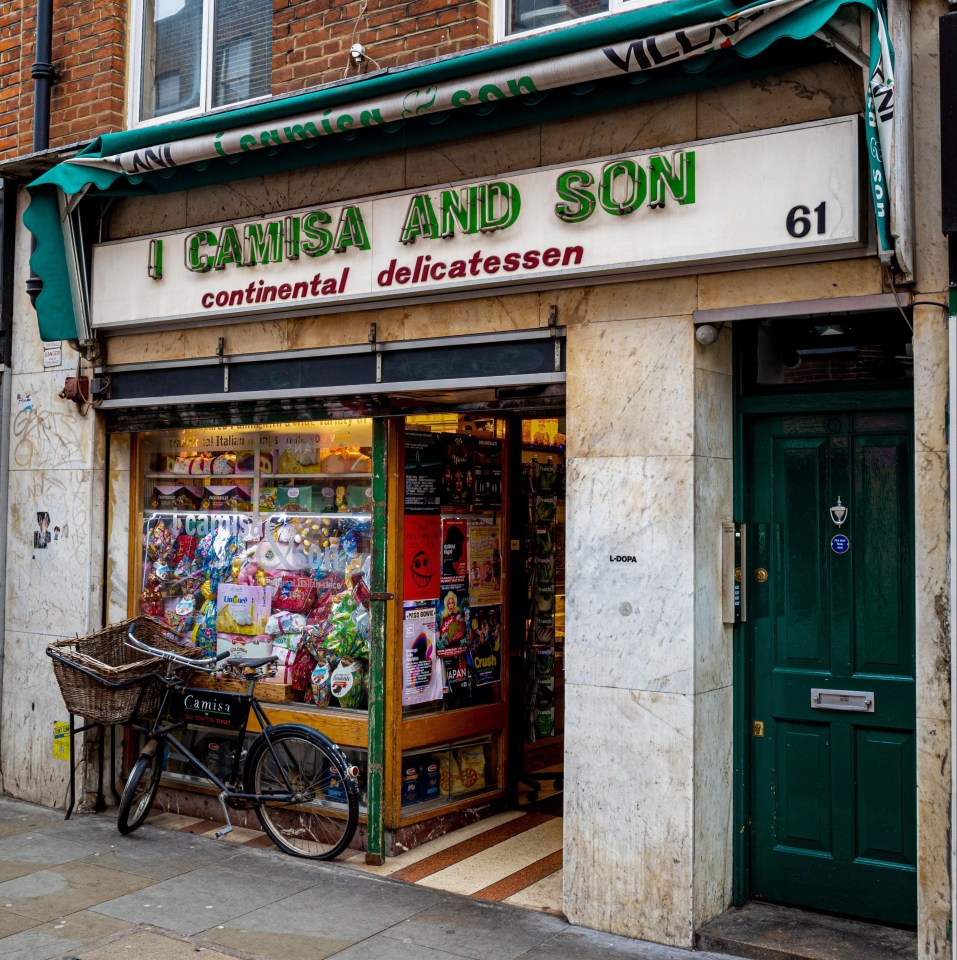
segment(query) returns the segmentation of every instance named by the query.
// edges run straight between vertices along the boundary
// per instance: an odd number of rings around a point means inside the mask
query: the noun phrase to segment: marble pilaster
[[[568,434],[566,562],[570,589],[566,611],[566,778],[564,910],[573,921],[617,933],[688,947],[696,927],[728,906],[731,887],[731,772],[732,718],[730,629],[720,624],[720,529],[731,510],[732,436],[730,333],[707,349],[696,344],[690,316],[607,316],[599,312],[569,328]],[[659,282],[663,304],[680,303],[684,286]],[[638,301],[622,289],[615,303]]]
[[[100,624],[103,589],[102,559],[105,529],[104,438],[102,425],[91,411],[84,417],[76,405],[57,396],[67,375],[74,371],[75,354],[63,343],[63,361],[59,368],[43,369],[43,350],[34,313],[25,294],[30,239],[21,231],[15,255],[13,352],[11,409],[4,411],[10,431],[9,496],[7,507],[7,561],[4,588],[6,614],[0,719],[1,789],[21,798],[47,804],[62,804],[68,766],[52,756],[53,722],[67,717],[45,648],[52,640],[88,634]],[[39,535],[38,514],[49,514],[48,538]]]

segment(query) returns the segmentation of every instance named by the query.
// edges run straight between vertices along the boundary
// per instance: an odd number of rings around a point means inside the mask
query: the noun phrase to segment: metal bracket
[[[390,592],[373,592],[369,594],[369,599],[372,601],[390,601],[395,599],[395,595]]]
[[[230,382],[229,360],[225,353],[225,337],[219,337],[216,351],[216,355],[224,369],[223,392],[228,394]]]

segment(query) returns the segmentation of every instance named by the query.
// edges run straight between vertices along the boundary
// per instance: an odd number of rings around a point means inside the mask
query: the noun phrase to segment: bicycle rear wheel
[[[321,860],[332,859],[348,847],[358,825],[358,795],[348,782],[346,760],[337,746],[309,728],[290,725],[270,729],[268,742],[263,734],[257,737],[250,749],[245,768],[246,792],[261,796],[255,810],[265,832],[278,847],[290,855]],[[271,794],[286,796],[281,799],[269,800]]]
[[[134,764],[122,794],[118,809],[117,824],[119,831],[123,834],[129,834],[142,825],[151,810],[159,785],[163,767],[164,748],[162,744],[157,744],[154,753],[141,755]]]

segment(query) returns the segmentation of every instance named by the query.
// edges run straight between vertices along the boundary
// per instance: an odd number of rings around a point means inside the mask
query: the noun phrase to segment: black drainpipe
[[[38,0],[36,19],[36,46],[35,61],[30,69],[34,81],[33,153],[47,150],[49,146],[51,89],[56,77],[56,71],[52,61],[52,34],[53,0]],[[31,272],[26,283],[26,289],[34,306],[43,286],[42,279]],[[31,255],[35,250],[36,242],[34,237],[31,241]]]

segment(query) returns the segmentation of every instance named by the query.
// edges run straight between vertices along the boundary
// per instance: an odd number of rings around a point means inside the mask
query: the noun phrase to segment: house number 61
[[[803,238],[810,232],[812,225],[810,217],[811,211],[807,206],[797,205],[788,212],[786,226],[788,233],[795,238]],[[822,201],[814,208],[813,212],[816,216],[816,233],[820,235],[825,233],[825,217],[826,202]]]

